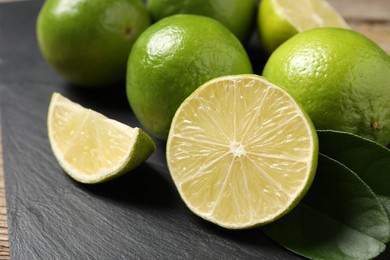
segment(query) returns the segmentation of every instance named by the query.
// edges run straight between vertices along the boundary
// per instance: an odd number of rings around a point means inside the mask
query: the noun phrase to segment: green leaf
[[[370,140],[348,133],[329,130],[320,130],[322,131],[317,131],[319,139],[319,147],[320,153],[324,154],[342,163],[356,173],[363,181],[367,183],[370,187],[377,195],[387,211],[388,216],[390,216],[390,150],[387,148]]]
[[[264,233],[283,246],[296,253],[312,259],[369,259],[375,257],[385,250],[389,238],[390,230],[389,220],[383,207],[371,189],[355,174],[349,169],[340,163],[324,155],[320,155],[316,176],[310,189],[301,202],[289,213],[280,219],[263,227]]]

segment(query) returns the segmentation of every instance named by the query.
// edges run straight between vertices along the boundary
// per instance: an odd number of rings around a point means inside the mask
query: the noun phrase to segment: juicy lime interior
[[[219,78],[206,83],[184,101],[174,117],[167,143],[167,157],[169,169],[180,194],[190,209],[201,217],[228,228],[244,228],[269,222],[284,214],[296,204],[308,188],[314,176],[318,151],[316,134],[310,120],[290,96],[283,90],[267,82],[259,76],[246,75]]]
[[[124,174],[123,171],[133,168],[142,161],[146,159],[155,148],[154,144],[149,137],[144,139],[145,134],[138,128],[132,128],[117,121],[110,119],[99,113],[73,102],[57,93],[54,93],[50,104],[48,118],[48,133],[52,149],[57,159],[66,172],[72,177],[78,181],[90,183],[103,181],[116,175]],[[144,141],[142,149],[135,149],[136,144],[141,139]]]
[[[324,27],[344,27],[348,28],[348,26],[341,16],[337,12],[327,1],[323,0],[293,0],[295,1],[287,0],[273,0],[277,11],[281,13],[281,16],[286,18],[299,32],[313,28]]]
[[[134,140],[136,129],[130,129],[126,131],[111,126],[112,122],[108,119],[99,114],[95,113],[91,110],[67,105],[66,102],[59,100],[58,106],[56,106],[53,112],[52,129],[52,135],[55,140],[59,150],[63,151],[63,161],[72,167],[75,171],[82,172],[87,175],[96,174],[96,172],[109,172],[114,170],[127,158],[129,151],[128,147],[131,147]],[[81,108],[78,113],[73,110]],[[64,97],[59,98],[64,100]]]

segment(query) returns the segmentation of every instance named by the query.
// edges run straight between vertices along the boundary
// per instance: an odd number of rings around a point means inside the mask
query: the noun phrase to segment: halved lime
[[[299,32],[314,28],[323,27],[333,27],[350,28],[344,20],[342,16],[325,0],[262,0],[258,12],[258,28],[262,44],[265,50],[270,53],[282,43]]]
[[[119,176],[133,169],[147,159],[156,148],[154,143],[150,137],[139,128],[133,128],[114,120],[110,119],[99,113],[90,109],[87,109],[78,104],[73,102],[57,93],[53,93],[50,104],[47,121],[48,131],[48,135],[53,153],[61,166],[73,179],[83,183],[97,183],[106,181]]]
[[[318,155],[318,141],[315,129],[309,117],[286,91],[255,75],[240,75],[216,78],[204,84],[184,101],[175,114],[167,141],[167,162],[171,175],[180,195],[190,210],[199,216],[220,226],[232,229],[247,228],[271,222],[290,211],[300,200],[309,188],[315,175]]]

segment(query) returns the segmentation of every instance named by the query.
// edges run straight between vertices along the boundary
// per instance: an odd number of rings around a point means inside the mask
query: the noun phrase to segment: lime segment
[[[114,120],[108,118],[97,112],[83,107],[78,104],[73,102],[57,93],[54,93],[50,102],[47,122],[48,126],[48,134],[52,150],[55,156],[62,167],[71,177],[80,182],[87,183],[96,183],[103,182],[123,174],[133,169],[148,158],[151,153],[155,150],[155,145],[151,138],[139,128],[132,128]]]

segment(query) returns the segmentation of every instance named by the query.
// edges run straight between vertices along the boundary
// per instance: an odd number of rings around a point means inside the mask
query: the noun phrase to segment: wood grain
[[[7,218],[6,205],[5,192],[4,183],[3,162],[3,158],[1,140],[1,124],[0,126],[0,259],[9,259],[10,255],[9,247],[8,232]]]
[[[362,33],[382,47],[386,52],[390,54],[390,1],[386,0],[327,0],[344,18],[350,26],[353,29]]]
[[[380,45],[386,52],[390,54],[390,1],[386,0],[328,0],[346,20],[352,29],[359,31]],[[0,259],[10,259],[8,233],[7,217],[4,183],[3,156],[1,142],[1,124],[0,127]],[[0,3],[9,2],[18,0],[0,0]]]

